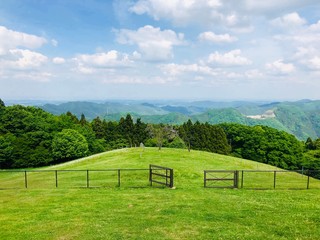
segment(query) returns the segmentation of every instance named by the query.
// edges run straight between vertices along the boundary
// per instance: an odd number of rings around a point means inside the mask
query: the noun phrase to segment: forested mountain
[[[203,123],[207,122],[212,124],[225,123],[238,123],[250,126],[261,125],[269,126],[293,134],[301,140],[305,140],[309,137],[313,139],[320,137],[320,101],[302,100],[303,101],[291,102],[242,102],[244,101],[224,102],[201,101],[195,102],[157,102],[149,103],[136,101],[118,102],[95,103],[89,102],[71,102],[58,105],[51,104],[47,104],[41,107],[43,109],[53,114],[58,115],[70,111],[79,118],[83,113],[89,121],[99,116],[102,119],[109,121],[119,121],[121,117],[125,117],[129,112],[134,119],[140,118],[147,123],[158,123],[180,125],[190,119],[194,122],[197,121]]]

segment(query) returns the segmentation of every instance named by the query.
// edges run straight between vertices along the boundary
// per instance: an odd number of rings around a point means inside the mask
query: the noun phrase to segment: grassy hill
[[[273,167],[246,160],[204,152],[169,149],[158,150],[151,148],[142,149],[137,148],[113,151],[51,167],[41,168],[45,170],[88,169],[92,170],[116,168],[147,168],[150,163],[174,168],[175,178],[175,189],[147,187],[147,177],[142,182],[146,187],[132,189],[130,184],[140,179],[142,175],[122,175],[124,185],[120,187],[98,188],[84,188],[85,176],[70,175],[60,179],[62,185],[55,189],[53,176],[47,179],[42,173],[29,173],[29,188],[0,190],[0,239],[316,239],[320,236],[319,219],[319,181],[312,179],[312,189],[299,191],[282,189],[261,191],[242,189],[213,189],[203,188],[203,169],[276,169]],[[21,172],[13,175],[0,175],[0,184],[21,183]],[[301,175],[292,173],[281,179],[285,183],[302,179]],[[108,178],[102,175],[96,176],[91,175],[93,185],[98,185]],[[245,180],[245,185],[260,182],[261,176],[252,176]],[[63,184],[69,181],[81,182],[79,187],[69,187]]]

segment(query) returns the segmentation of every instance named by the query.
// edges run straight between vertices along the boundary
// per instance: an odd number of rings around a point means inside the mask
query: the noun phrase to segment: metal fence
[[[152,186],[152,183],[156,183],[156,181],[150,181],[155,178],[150,174],[154,171],[151,171],[151,164],[149,168],[125,169],[115,169],[93,170],[0,170],[0,189],[27,188],[83,188],[106,187],[145,187]],[[172,175],[172,185],[173,183],[173,173]],[[170,187],[170,185],[162,184],[160,185],[165,185]]]
[[[258,189],[320,189],[320,180],[314,177],[319,177],[320,171],[312,170],[287,171],[285,170],[237,170],[233,171],[229,170],[204,170],[204,187],[209,188],[235,188]]]

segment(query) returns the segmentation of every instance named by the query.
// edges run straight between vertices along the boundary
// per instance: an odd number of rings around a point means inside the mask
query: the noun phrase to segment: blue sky
[[[132,99],[241,100],[279,100],[320,99],[320,4],[318,0],[260,0],[131,0],[82,0],[1,0],[0,5],[0,97],[4,100],[22,99],[47,100],[87,100]]]

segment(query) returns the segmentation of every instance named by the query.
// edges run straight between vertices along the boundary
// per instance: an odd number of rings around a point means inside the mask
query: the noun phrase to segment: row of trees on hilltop
[[[145,146],[152,147],[159,147],[186,148],[185,142],[180,136],[179,132],[183,128],[168,125],[158,124],[145,124],[139,118],[134,122],[132,118],[129,114],[118,122],[102,120],[98,117],[89,123],[83,114],[79,119],[70,112],[57,116],[53,115],[38,108],[17,105],[6,107],[2,101],[0,107],[0,168],[18,168],[43,166],[68,161],[74,159],[109,150],[127,147],[138,147],[142,142]],[[192,132],[198,132],[198,140],[194,139],[192,142],[194,149],[204,150],[226,154],[229,153],[227,141],[222,129],[219,129],[219,134],[217,134],[218,128],[207,124],[202,124],[196,123]]]
[[[138,147],[142,143],[148,147],[159,147],[184,148],[190,150],[200,150],[235,156],[265,163],[288,169],[294,169],[309,168],[316,169],[320,168],[320,139],[308,139],[306,143],[298,141],[293,135],[265,126],[257,126],[251,127],[238,124],[225,124],[213,125],[206,123],[193,122],[189,121],[179,126],[160,124],[147,124],[143,122],[139,118],[134,121],[129,114],[118,121],[110,121],[102,120],[98,117],[88,122],[83,114],[79,119],[69,112],[58,116],[53,115],[38,108],[17,105],[7,107],[0,100],[0,168],[19,168],[43,166],[67,161],[112,149],[128,147]]]

